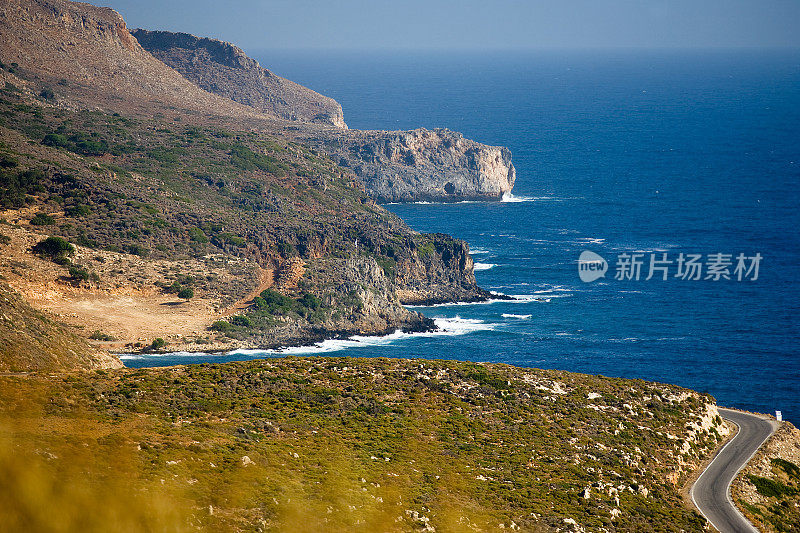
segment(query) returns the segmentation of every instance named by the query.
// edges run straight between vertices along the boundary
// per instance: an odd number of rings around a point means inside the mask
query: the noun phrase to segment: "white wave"
[[[434,322],[438,329],[434,331],[426,332],[406,333],[399,330],[385,336],[365,336],[357,335],[344,339],[329,339],[311,345],[273,349],[241,349],[232,351],[227,355],[245,355],[255,357],[316,354],[340,351],[352,348],[387,345],[401,339],[415,337],[456,336],[478,331],[492,330],[497,326],[478,319],[468,319],[457,316],[452,318],[434,318]]]
[[[501,201],[508,203],[513,203],[533,201],[534,197],[516,196],[509,192],[507,192],[502,195]]]
[[[152,354],[117,354],[120,360],[142,360],[161,357],[163,356],[178,357],[206,357],[223,356],[227,354],[224,352],[213,353],[197,352],[177,351],[179,352],[160,353]]]
[[[572,292],[574,289],[561,285],[554,285],[541,290],[534,291],[534,294],[547,294],[555,292]]]
[[[140,360],[164,357],[207,357],[239,355],[253,357],[280,357],[290,355],[308,355],[335,352],[353,348],[386,345],[401,339],[414,337],[454,336],[467,334],[472,332],[493,330],[497,325],[477,319],[468,319],[457,316],[450,318],[442,317],[434,318],[434,322],[438,330],[425,332],[406,333],[400,330],[383,336],[367,336],[357,335],[344,339],[328,339],[309,345],[271,349],[239,349],[228,352],[216,353],[212,354],[203,352],[175,352],[160,354],[122,354],[118,356],[123,360]]]
[[[491,269],[499,265],[491,263],[486,263],[476,262],[474,264],[474,270],[477,271],[482,271]]]
[[[480,254],[486,254],[491,253],[487,250],[482,248],[471,248],[469,252],[473,255]]]
[[[603,238],[595,238],[587,237],[585,238],[580,238],[575,240],[576,243],[583,244],[604,244],[607,240]]]
[[[507,300],[506,303],[519,303],[542,302],[547,303],[553,298],[558,298],[572,296],[572,294],[552,295],[543,296],[527,294],[521,294],[517,295],[511,295],[515,300]]]
[[[532,317],[532,315],[530,314],[518,314],[504,313],[503,312],[502,317],[507,318],[524,319],[528,319]]]
[[[433,205],[434,203],[435,202],[425,201],[415,201],[414,204],[421,205]]]
[[[566,197],[544,196],[517,196],[509,192],[505,192],[501,198],[501,202],[511,203],[528,202],[541,201],[543,200],[560,201],[582,199],[582,197]]]

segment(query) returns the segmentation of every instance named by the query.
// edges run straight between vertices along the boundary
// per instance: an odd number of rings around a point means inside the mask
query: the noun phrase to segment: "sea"
[[[436,320],[441,332],[332,340],[313,346],[276,351],[252,350],[222,354],[126,355],[122,360],[131,367],[239,360],[295,354],[437,358],[492,362],[671,383],[714,395],[720,405],[775,414],[800,425],[800,61],[800,52],[739,50],[617,51],[455,52],[261,51],[251,54],[272,71],[339,100],[351,129],[449,128],[483,143],[510,147],[517,172],[515,189],[500,202],[390,204],[386,206],[418,231],[447,233],[469,242],[480,286],[513,297],[517,300],[415,308]]]

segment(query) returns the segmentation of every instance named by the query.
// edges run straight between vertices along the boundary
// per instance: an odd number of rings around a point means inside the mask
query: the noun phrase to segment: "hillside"
[[[89,373],[53,379],[0,377],[0,477],[9,481],[0,485],[0,520],[9,530],[118,531],[501,531],[700,531],[705,521],[685,507],[678,491],[687,474],[726,433],[711,398],[669,385],[495,365],[439,361],[336,358],[283,358],[242,363]]]
[[[84,369],[118,368],[122,366],[119,359],[92,347],[88,343],[64,326],[56,322],[42,313],[34,310],[14,291],[0,281],[0,372],[57,371]]]
[[[53,99],[65,107],[132,112],[151,113],[158,107],[167,112],[171,109],[187,109],[204,116],[267,118],[253,109],[201,90],[144,50],[130,34],[122,17],[112,9],[64,0],[8,0],[0,3],[0,60],[7,65],[17,65],[14,70],[31,84],[35,92],[47,89],[54,93]]]
[[[790,532],[797,531],[800,524],[800,431],[789,422],[784,421],[781,426],[767,441],[733,482],[731,489],[732,498],[742,513],[763,532]]]
[[[279,76],[260,66],[258,62],[247,56],[239,47],[215,39],[201,38],[188,34],[138,29],[131,33],[141,45],[158,59],[177,71],[194,84],[207,91],[257,109],[266,114],[289,120],[327,124],[346,129],[341,106],[336,101]]]
[[[171,346],[213,349],[305,342],[348,333],[374,334],[430,328],[430,321],[400,306],[401,302],[416,303],[485,298],[487,294],[476,286],[467,245],[444,235],[423,235],[413,232],[395,216],[372,203],[348,175],[327,158],[297,144],[264,134],[235,132],[156,117],[149,119],[55,108],[25,92],[7,88],[0,97],[4,127],[0,127],[4,190],[2,217],[16,226],[7,233],[12,241],[0,263],[0,272],[33,302],[67,316],[77,315],[79,322],[112,328],[101,332],[118,339],[126,337],[120,323],[108,323],[107,308],[127,305],[117,297],[124,294],[132,307],[143,306],[143,314],[163,315],[164,331],[125,341],[122,346],[143,347],[159,337],[175,339]],[[62,237],[77,247],[74,256],[59,264],[33,253],[33,246],[45,236]],[[199,300],[206,302],[195,311],[202,318],[186,331],[173,330],[180,320],[171,320]],[[159,294],[166,298],[160,307],[169,312],[153,313],[145,304]],[[248,315],[213,331],[207,328],[233,314]],[[191,288],[193,302],[183,304],[175,295],[183,288]],[[272,304],[255,298],[268,289]],[[131,319],[123,313],[118,322]]]

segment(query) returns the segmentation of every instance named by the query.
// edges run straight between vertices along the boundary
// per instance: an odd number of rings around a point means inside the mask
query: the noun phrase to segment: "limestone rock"
[[[342,166],[351,168],[364,185],[367,192],[379,202],[498,200],[513,189],[516,176],[510,150],[504,147],[489,146],[464,138],[462,134],[445,129],[419,129],[410,131],[368,131],[352,132],[316,140],[321,148],[333,156]]]

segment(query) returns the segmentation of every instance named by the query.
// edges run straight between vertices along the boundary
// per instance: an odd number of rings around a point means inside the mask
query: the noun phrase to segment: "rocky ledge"
[[[350,168],[362,182],[368,194],[379,202],[445,201],[450,202],[469,200],[497,200],[512,190],[516,176],[510,150],[504,147],[485,145],[465,138],[462,134],[445,129],[417,129],[410,131],[350,131],[341,135],[329,135],[310,140],[332,156],[341,166]]]

